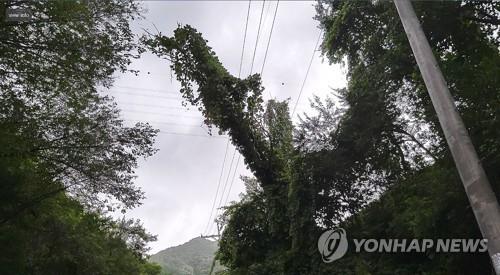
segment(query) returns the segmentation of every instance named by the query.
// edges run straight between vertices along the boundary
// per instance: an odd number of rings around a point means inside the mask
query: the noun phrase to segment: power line
[[[254,51],[252,59],[251,66],[250,75],[253,71],[253,69],[256,52],[260,35],[261,24],[262,22],[262,17],[264,9],[265,4],[265,0],[263,0],[262,4],[261,13],[260,15],[258,28],[256,40],[255,44]]]
[[[235,154],[233,154],[230,165],[230,169],[227,175],[226,181],[224,186],[223,189],[222,195],[219,202],[219,209],[222,205],[223,198],[224,196],[225,190],[229,182],[229,177],[230,179],[232,165],[234,161]],[[235,151],[236,153],[236,150]]]
[[[194,127],[198,128],[201,126],[199,125],[189,124],[185,124],[172,122],[168,122],[152,121],[148,121],[150,120],[146,121],[146,122],[154,124],[168,125],[175,126],[190,127]],[[136,119],[126,119],[124,120],[132,123],[137,122],[142,122],[142,120]]]
[[[179,93],[164,91],[165,92],[160,92],[148,90],[141,90],[139,89],[135,90],[117,89],[113,89],[111,90],[106,90],[107,94],[118,93],[124,93],[138,95],[157,96],[165,96],[171,98],[177,98],[182,99],[182,98]]]
[[[263,0],[260,17],[259,19],[259,23],[256,40],[252,60],[250,74],[252,73],[253,69],[254,62],[257,49],[260,33],[262,18],[263,13],[265,4],[265,0]],[[226,204],[231,190],[234,182],[235,175],[237,171],[239,164],[241,156],[241,153],[238,157],[229,189],[224,205]],[[272,25],[271,29],[270,34],[266,48],[266,51],[263,65],[261,69],[261,74],[264,67],[269,45],[276,16],[277,9],[279,2],[278,0],[278,2],[275,11]],[[234,159],[235,156],[237,151],[235,147],[232,158]],[[225,184],[226,186],[229,182],[229,173]],[[218,208],[220,208],[222,204],[222,197],[221,200]]]
[[[207,234],[210,232],[207,232],[207,231],[211,222],[212,215],[214,210],[218,195],[219,190],[223,175],[227,154],[229,146],[229,142],[227,142],[223,160],[221,172],[220,174],[218,183],[217,188],[213,202],[212,207],[206,227],[204,232]]]
[[[246,39],[247,35],[249,18],[251,6],[251,0],[249,0],[247,11],[244,35],[241,54],[239,70],[238,74],[238,78],[242,77],[241,76],[241,73],[245,49]],[[214,223],[210,223],[211,221],[212,214],[214,210],[215,203],[217,199],[218,190],[220,189],[221,180],[223,172],[225,165],[225,161],[227,156],[229,144],[230,144],[230,139],[227,140],[227,141],[222,168],[221,171],[221,175],[218,183],[216,195],[214,199],[214,204],[207,224],[210,224],[210,230],[209,228],[210,231],[213,224]],[[230,173],[232,166],[232,161],[231,163],[228,174],[229,173]],[[234,159],[234,153],[232,158]],[[208,230],[206,233],[209,234]],[[220,196],[223,197],[223,194]]]
[[[270,8],[272,4],[272,1],[268,1],[268,2],[265,12],[263,24],[265,25],[266,24],[269,13]]]
[[[221,207],[227,185],[229,181],[229,179],[231,172],[234,160],[235,155],[233,152],[233,154],[230,165],[229,164],[229,169],[225,183],[222,190],[219,203],[217,209],[219,209]],[[211,225],[208,232],[210,232],[210,231],[212,227]],[[236,150],[235,151],[236,153]]]
[[[316,51],[322,34],[322,29],[319,34],[310,60],[305,76],[300,90],[294,107],[293,109],[292,116],[292,118],[296,110],[296,108],[298,104],[302,93],[306,82],[308,77],[309,73],[314,57]]]
[[[262,16],[264,9],[265,0],[263,0],[260,17],[259,19],[259,23],[257,35],[252,61],[250,73],[251,74],[253,70],[254,61],[257,49],[258,42],[260,34],[260,30],[261,26]],[[263,64],[261,68],[261,76],[265,65],[265,63],[273,30],[276,16],[279,3],[279,0],[278,1],[275,10],[273,18],[273,20],[267,44]],[[238,169],[241,156],[239,153],[238,157],[234,171],[233,175],[228,192],[226,196],[226,201],[225,199],[224,205],[226,205],[228,199],[230,194],[230,192],[234,183],[235,176]],[[237,151],[236,147],[233,153],[233,159]],[[219,205],[219,209],[221,207],[222,199]],[[270,97],[273,97],[272,96],[269,90]],[[229,174],[227,179],[228,181],[229,180]],[[226,181],[226,185],[229,183]]]
[[[147,95],[139,93],[130,92],[120,91],[115,90],[113,91],[109,91],[112,93],[126,94],[128,95],[145,97],[150,98],[159,98],[173,100],[181,101],[183,99],[178,97],[174,97],[155,95]],[[111,95],[113,94],[109,94],[107,95]]]
[[[222,135],[197,134],[193,133],[177,132],[171,130],[167,130],[159,128],[156,128],[161,131],[158,133],[163,134],[176,135],[189,136],[200,137],[211,138],[222,139],[220,138],[226,139],[229,137]],[[138,120],[124,120],[132,123],[137,122],[142,122]],[[186,125],[184,126],[189,126],[194,128],[200,126],[192,125]],[[160,122],[156,122],[156,123],[163,124],[168,124],[166,123]]]
[[[129,112],[140,113],[157,115],[164,116],[174,117],[178,117],[194,119],[201,119],[204,117],[198,116],[190,116],[186,115],[172,114],[156,112],[151,112],[147,111],[137,110],[121,109],[121,111],[125,112]]]
[[[218,138],[218,139],[222,138],[227,139],[228,137],[223,135],[219,135],[199,134],[193,133],[179,132],[173,131],[170,129],[166,130],[161,128],[156,128],[161,131],[158,133],[163,134],[175,135],[190,136],[200,137],[211,138]],[[189,125],[177,124],[166,122],[154,122],[148,121],[148,122],[161,124],[170,125],[177,125],[181,126],[192,127],[192,129],[198,128],[200,126],[194,125]],[[123,120],[132,123],[143,122],[140,120],[136,120],[127,119]]]
[[[241,153],[238,157],[235,170],[234,170],[230,186],[227,194],[226,197],[224,204],[224,205],[228,205],[227,204],[231,190],[232,190],[232,188],[235,178],[239,163],[241,157]]]
[[[159,134],[177,135],[184,136],[201,137],[213,139],[227,139],[227,137],[225,136],[220,136],[204,135],[200,134],[182,133],[177,132],[163,131],[162,129],[158,129],[160,130]]]
[[[245,27],[243,43],[242,47],[242,51],[240,60],[240,64],[239,69],[238,78],[240,78],[241,74],[242,67],[244,54],[246,39],[248,26],[251,3],[251,0],[249,0],[247,13]]]
[[[264,67],[266,62],[268,51],[271,39],[273,32],[276,17],[279,4],[279,0],[278,0],[276,6],[274,13],[272,24],[268,40],[264,57],[263,63],[261,68],[260,75],[262,76],[264,69]]]
[[[120,106],[121,105],[140,106],[154,108],[165,109],[169,109],[182,110],[186,112],[186,113],[190,112],[194,112],[196,110],[190,109],[188,109],[184,107],[172,106],[166,106],[160,105],[148,104],[129,102],[123,102],[118,100],[117,102]]]
[[[138,87],[126,86],[114,86],[112,87],[127,89],[136,90],[152,92],[159,93],[177,94],[179,94],[179,92],[170,91],[164,90],[153,89],[147,88]]]
[[[155,121],[140,119],[123,119],[123,121],[126,121],[132,123],[145,122],[153,124],[157,124],[171,126],[188,127],[192,129],[197,129],[195,128],[203,129],[203,124],[197,125],[198,124],[181,123],[166,121]],[[200,136],[211,137],[223,137],[227,138],[227,136],[225,135],[215,135],[217,136],[206,134],[208,135],[202,135]],[[178,133],[181,134],[186,134],[184,133]],[[163,131],[161,128],[159,129]]]
[[[273,17],[272,25],[271,28],[267,43],[264,57],[260,73],[262,80],[262,77],[264,69],[266,62],[268,52],[271,39],[272,36],[275,23],[276,16],[279,4],[279,0],[278,0],[276,6]],[[269,96],[271,98],[272,98],[272,94],[270,90],[268,90]]]

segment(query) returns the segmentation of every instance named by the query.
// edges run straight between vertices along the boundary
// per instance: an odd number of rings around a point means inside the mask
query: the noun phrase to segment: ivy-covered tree
[[[245,163],[255,175],[262,187],[266,210],[265,225],[257,226],[265,228],[264,234],[268,235],[273,248],[264,252],[265,257],[253,258],[258,255],[262,255],[262,250],[257,248],[253,251],[246,251],[249,260],[241,259],[241,267],[247,269],[260,264],[259,261],[267,261],[265,267],[270,273],[277,272],[283,269],[282,262],[283,252],[287,250],[289,245],[289,221],[287,213],[287,202],[288,186],[292,177],[290,161],[294,154],[292,144],[292,128],[287,109],[286,103],[273,101],[269,102],[265,111],[263,106],[262,93],[263,89],[261,85],[259,75],[254,75],[242,80],[232,75],[223,67],[214,53],[200,34],[189,25],[176,29],[173,37],[166,37],[161,35],[144,40],[156,54],[167,57],[172,63],[172,68],[182,86],[180,91],[182,95],[189,103],[198,107],[205,117],[206,124],[210,126],[215,125],[220,131],[227,132],[240,153],[244,156]],[[253,241],[252,236],[247,237]]]
[[[252,196],[241,203],[229,208],[228,226],[221,239],[221,251],[219,255],[223,264],[227,264],[235,273],[288,274],[295,272],[306,273],[310,269],[311,259],[315,252],[311,249],[320,228],[314,223],[318,215],[317,209],[328,204],[335,205],[336,218],[356,211],[366,203],[366,197],[358,191],[371,183],[366,180],[359,180],[357,185],[349,183],[348,178],[363,173],[367,174],[360,163],[360,170],[352,171],[345,162],[338,161],[339,173],[332,176],[331,159],[322,152],[306,152],[294,146],[293,129],[286,102],[271,100],[264,105],[261,96],[263,90],[259,75],[252,75],[245,79],[239,79],[229,74],[221,64],[200,33],[190,26],[183,26],[175,30],[173,38],[160,35],[144,40],[155,53],[170,60],[172,68],[182,86],[180,92],[189,103],[198,107],[203,113],[209,126],[214,125],[221,131],[228,133],[232,141],[244,157],[247,165],[254,174],[262,189],[262,196]],[[337,157],[345,156],[350,148],[346,138],[345,144],[339,146]],[[255,209],[257,204],[263,204],[262,212]],[[378,143],[385,142],[391,146],[389,141],[383,140]],[[372,142],[372,149],[378,144]],[[262,245],[260,240],[267,240]],[[251,214],[253,208],[256,212]]]
[[[171,38],[160,35],[145,41],[153,52],[168,59],[182,87],[180,92],[189,103],[199,107],[205,116],[206,123],[228,133],[262,188],[258,193],[250,192],[242,201],[227,208],[223,218],[228,223],[222,237],[218,258],[229,267],[229,274],[443,274],[477,274],[489,269],[483,254],[453,255],[379,255],[350,255],[336,264],[327,265],[321,262],[316,250],[316,239],[324,228],[341,225],[355,236],[384,237],[478,237],[478,232],[442,136],[395,10],[391,2],[331,1],[318,3],[318,19],[325,30],[324,52],[331,62],[347,62],[349,83],[345,89],[336,92],[341,102],[314,100],[318,115],[304,117],[294,134],[285,102],[270,101],[265,105],[261,98],[262,90],[258,74],[242,80],[230,75],[198,32],[190,26],[179,27]],[[491,72],[498,72],[498,46],[495,26],[491,22],[498,13],[497,4],[460,2],[442,3],[417,3],[426,29],[430,23],[430,38],[440,58],[462,112],[478,146],[482,146],[488,172],[495,183],[498,176],[493,164],[497,163],[496,126],[497,118],[498,77],[482,78],[475,84],[479,71],[491,77]],[[474,94],[471,87],[481,87],[481,95]],[[449,15],[443,22],[441,14]]]

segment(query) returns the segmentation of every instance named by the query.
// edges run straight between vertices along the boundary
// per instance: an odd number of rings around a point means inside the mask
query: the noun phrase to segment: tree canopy
[[[13,0],[0,2],[0,146],[0,243],[3,248],[0,253],[0,274],[159,274],[157,266],[147,263],[147,242],[155,240],[136,220],[113,220],[109,215],[110,210],[125,210],[138,206],[144,195],[133,181],[138,159],[151,156],[155,151],[153,144],[157,131],[147,124],[139,123],[132,127],[126,127],[120,118],[118,109],[112,98],[100,95],[99,88],[112,86],[113,72],[126,71],[128,64],[142,52],[141,47],[129,28],[129,21],[139,16],[139,6],[132,1],[30,1]],[[6,19],[7,9],[28,9],[33,17],[26,21],[10,21]]]
[[[343,226],[352,237],[384,238],[444,238],[479,237],[479,232],[461,185],[395,9],[390,1],[326,1],[317,3],[317,18],[325,32],[322,48],[325,55],[331,62],[342,62],[348,67],[348,85],[329,99],[313,99],[312,104],[318,115],[304,116],[296,127],[292,125],[286,103],[273,100],[262,102],[263,89],[258,73],[242,79],[232,76],[222,65],[201,34],[189,25],[179,27],[171,38],[159,34],[144,41],[154,52],[168,59],[182,87],[180,91],[188,103],[200,107],[208,125],[213,125],[229,135],[256,179],[245,179],[250,188],[242,201],[227,207],[221,219],[227,222],[221,238],[218,257],[231,274],[468,274],[488,273],[491,268],[486,254],[418,254],[352,253],[332,264],[323,264],[317,254],[316,241],[323,229],[333,226]],[[438,58],[458,106],[494,187],[498,190],[498,109],[500,56],[498,50],[498,2],[419,2],[415,4],[425,31]]]
[[[315,245],[323,229],[342,226],[352,238],[480,238],[479,232],[393,3],[384,1],[359,1],[337,0],[317,2],[317,18],[324,33],[322,52],[331,63],[343,63],[348,69],[348,86],[323,99],[315,97],[310,102],[316,114],[302,116],[296,126],[291,121],[287,101],[262,100],[263,87],[258,73],[241,80],[226,70],[201,34],[189,25],[179,26],[171,37],[160,34],[137,41],[130,29],[130,21],[140,16],[140,7],[132,0],[80,1],[31,1],[13,0],[0,2],[0,131],[0,246],[0,274],[160,274],[160,267],[147,262],[147,242],[155,239],[137,220],[111,219],[108,211],[129,209],[139,205],[144,195],[133,181],[138,160],[156,153],[153,144],[157,131],[147,124],[125,127],[112,98],[100,95],[99,88],[113,86],[113,73],[129,71],[128,65],[147,48],[160,57],[166,57],[181,86],[180,92],[187,103],[197,107],[204,115],[206,125],[228,134],[254,176],[243,178],[247,190],[240,201],[227,206],[219,219],[225,224],[217,257],[230,274],[488,274],[492,266],[486,253],[454,254],[416,253],[351,253],[331,264],[323,263]],[[500,189],[500,104],[499,3],[492,1],[414,2],[418,15],[495,191]],[[7,9],[30,9],[33,18],[20,22],[6,20]]]

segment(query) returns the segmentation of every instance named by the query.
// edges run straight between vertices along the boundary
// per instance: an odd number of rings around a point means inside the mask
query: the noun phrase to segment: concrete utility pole
[[[483,237],[488,240],[488,250],[496,274],[500,275],[500,208],[496,197],[492,189],[463,122],[457,110],[444,78],[431,49],[411,4],[410,0],[393,0],[398,12],[418,65],[434,107],[465,189]]]

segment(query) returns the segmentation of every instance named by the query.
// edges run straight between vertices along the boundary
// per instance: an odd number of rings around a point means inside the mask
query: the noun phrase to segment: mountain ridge
[[[215,241],[211,241],[200,237],[196,237],[183,244],[164,249],[154,254],[150,257],[150,261],[158,264],[162,267],[164,274],[173,275],[205,275],[209,273],[216,252],[218,248],[218,243]],[[217,263],[214,272],[219,271],[224,269]]]

